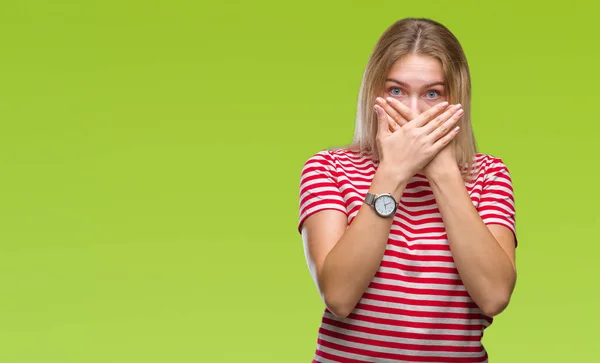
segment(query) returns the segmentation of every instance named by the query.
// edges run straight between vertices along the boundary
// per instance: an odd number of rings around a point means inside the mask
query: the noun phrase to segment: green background
[[[473,123],[480,150],[503,158],[512,172],[517,204],[519,281],[510,306],[485,333],[484,341],[492,362],[596,362],[600,353],[598,342],[600,192],[597,86],[600,82],[597,9],[590,2],[460,1],[308,1],[292,3],[276,1],[218,2],[176,1],[47,1],[1,0],[0,13],[0,363],[75,362],[309,362],[313,355],[322,305],[306,267],[300,236],[296,232],[299,174],[305,159],[321,149],[349,142],[352,135],[358,87],[368,56],[381,33],[396,20],[409,16],[434,18],[449,27],[463,44],[473,77]]]

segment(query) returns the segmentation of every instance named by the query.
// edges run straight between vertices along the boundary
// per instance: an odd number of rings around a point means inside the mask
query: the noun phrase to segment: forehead
[[[436,81],[444,81],[444,76],[442,66],[440,61],[434,57],[419,55],[408,55],[401,58],[395,62],[388,73],[387,77],[407,83],[428,83]]]

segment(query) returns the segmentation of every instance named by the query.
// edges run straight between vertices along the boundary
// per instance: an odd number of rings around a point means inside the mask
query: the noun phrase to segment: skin
[[[369,192],[378,194],[390,192],[399,201],[410,177],[420,170],[429,180],[447,230],[450,247],[459,273],[469,294],[487,316],[493,316],[502,311],[508,303],[516,278],[514,259],[514,236],[508,228],[495,225],[485,226],[473,206],[455,161],[452,141],[457,132],[455,125],[462,114],[460,105],[445,105],[446,97],[443,83],[442,65],[434,58],[411,55],[398,60],[388,73],[388,79],[375,108],[379,116],[378,147],[383,150],[381,163],[374,176]],[[338,211],[324,210],[310,216],[303,224],[302,233],[307,264],[324,303],[333,314],[345,318],[353,309],[375,274],[385,251],[392,219],[379,217],[370,206],[363,204],[349,228],[345,215]]]

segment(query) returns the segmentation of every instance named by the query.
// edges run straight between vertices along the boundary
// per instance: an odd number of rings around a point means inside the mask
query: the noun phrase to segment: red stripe
[[[344,205],[343,201],[339,201],[331,199],[327,199],[321,200],[316,198],[313,202],[309,203],[305,203],[301,211],[302,214],[306,213],[307,210],[323,205],[333,205],[340,206],[343,211],[347,210],[346,209]]]
[[[409,316],[422,318],[443,319],[477,320],[481,318],[480,314],[472,313],[461,313],[444,311],[440,312],[422,311],[412,310],[390,307],[379,306],[365,303],[358,303],[355,308],[363,310],[370,311],[382,314],[395,315],[400,317]],[[461,325],[466,325],[470,326],[474,324],[458,324]],[[478,323],[474,325],[481,325]]]
[[[388,243],[412,250],[427,251],[432,251],[436,250],[443,251],[450,251],[449,244],[436,244],[432,243],[422,244],[409,244],[403,241],[390,239]]]
[[[400,292],[404,294],[417,295],[428,295],[450,297],[462,297],[469,298],[470,296],[466,290],[459,290],[437,289],[426,288],[408,287],[400,285],[395,285],[388,283],[384,283],[371,281],[369,288],[381,290],[388,291]]]
[[[307,189],[313,190],[315,188],[338,188],[334,182],[326,180],[324,181],[322,176],[316,175],[318,176],[306,177],[304,183],[315,180],[319,180],[320,181],[310,184],[312,185],[307,185],[303,186],[300,190],[300,194],[306,193]],[[327,193],[339,195],[339,192],[335,191],[329,191],[315,192],[313,191],[307,195],[318,195],[322,193]]]
[[[427,273],[425,272],[437,273],[458,274],[457,268],[448,267],[426,266],[413,266],[394,262],[390,261],[386,261],[390,268],[396,268],[405,271]]]
[[[431,208],[420,210],[409,210],[405,208],[403,203],[398,206],[398,210],[402,212],[406,215],[413,216],[419,216],[439,213],[439,210],[436,208]]]
[[[382,272],[378,271],[375,276],[376,277],[386,278],[404,282],[408,283],[419,284],[438,284],[445,285],[462,286],[462,282],[460,279],[440,278],[436,278],[414,277],[398,274]],[[382,261],[381,266],[385,266],[387,263],[387,261]]]
[[[423,218],[419,219],[409,218],[405,221],[404,220],[394,219],[393,223],[400,226],[402,225],[409,224],[417,226],[419,225],[437,223],[443,223],[443,219],[440,217],[431,217],[429,218]]]
[[[480,201],[480,205],[478,208],[479,211],[483,210],[486,208],[497,208],[504,213],[507,213],[507,211],[513,211],[513,206],[510,202],[505,199],[501,198],[492,198],[486,197],[488,198],[484,198]],[[498,207],[495,207],[494,204],[501,204],[506,208],[504,209]]]
[[[427,307],[459,308],[468,309],[477,309],[477,305],[473,302],[459,302],[453,301],[431,300],[425,300],[409,299],[405,297],[397,297],[365,292],[362,297],[374,300],[407,305]]]
[[[425,329],[429,329],[467,331],[481,331],[481,325],[448,324],[450,323],[435,323],[413,322],[400,320],[401,317],[395,317],[394,319],[369,316],[358,313],[352,313],[347,317],[355,320],[368,322],[374,324],[395,326],[408,328]]]
[[[452,256],[427,255],[415,255],[393,250],[385,250],[385,255],[388,256],[400,258],[406,260],[412,261],[427,262],[436,262],[453,263],[454,261]]]
[[[439,238],[445,239],[446,231],[445,227],[443,225],[438,227],[433,227],[415,228],[411,227],[410,222],[406,221],[405,222],[397,225],[397,226],[413,235],[426,234],[437,234],[436,238],[441,239]],[[395,230],[390,231],[392,234],[401,235],[402,232]],[[422,237],[418,239],[423,239]]]

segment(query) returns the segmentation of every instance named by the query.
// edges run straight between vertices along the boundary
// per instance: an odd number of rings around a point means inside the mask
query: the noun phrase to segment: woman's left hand
[[[452,168],[457,169],[458,167],[456,160],[455,152],[456,148],[455,140],[453,140],[445,147],[423,168],[423,172],[428,180],[432,180],[439,176],[443,175],[448,171],[452,171],[451,167]]]
[[[449,144],[440,151],[423,169],[424,175],[430,180],[447,172],[458,168],[455,155],[456,145],[455,140],[452,140]],[[418,115],[413,112],[406,106],[396,99],[388,98],[384,100],[380,98],[376,101],[386,112],[390,118],[396,122],[401,127],[413,119]],[[461,117],[464,112],[461,105],[453,105],[455,116],[452,117]]]

